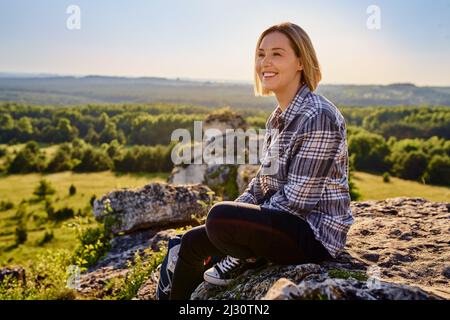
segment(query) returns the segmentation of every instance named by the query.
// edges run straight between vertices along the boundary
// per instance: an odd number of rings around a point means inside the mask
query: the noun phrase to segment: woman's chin
[[[266,84],[262,83],[262,87],[264,90],[271,91],[276,91],[278,86],[271,84]]]

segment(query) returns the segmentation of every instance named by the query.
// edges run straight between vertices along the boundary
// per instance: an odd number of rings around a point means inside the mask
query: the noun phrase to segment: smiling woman
[[[283,23],[272,27],[262,33],[257,43],[255,62],[255,93],[265,95],[271,93],[275,94],[279,104],[272,113],[266,123],[266,138],[264,142],[262,164],[244,192],[235,201],[219,201],[209,210],[205,225],[198,226],[183,234],[174,271],[170,299],[187,299],[203,279],[214,285],[225,286],[249,269],[257,269],[264,266],[269,262],[280,264],[318,263],[336,257],[345,246],[347,233],[353,221],[350,205],[348,178],[348,157],[345,121],[337,107],[324,97],[313,92],[321,78],[320,68],[311,42],[303,29],[293,23]],[[203,262],[209,256],[220,257],[220,261],[206,271]],[[278,164],[275,170],[265,170],[270,165],[268,159]],[[268,141],[279,141],[278,146]]]

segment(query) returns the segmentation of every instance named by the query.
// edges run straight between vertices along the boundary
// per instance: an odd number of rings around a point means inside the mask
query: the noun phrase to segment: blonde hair
[[[317,87],[321,79],[321,73],[318,61],[314,48],[310,39],[306,32],[298,25],[288,22],[284,22],[270,27],[261,34],[256,44],[255,57],[255,64],[258,57],[258,50],[261,42],[266,35],[273,32],[280,32],[287,36],[292,48],[303,66],[303,70],[301,71],[300,84],[306,83],[311,91],[314,91]],[[254,92],[256,96],[264,96],[273,95],[273,92],[262,87],[260,79],[254,67]]]

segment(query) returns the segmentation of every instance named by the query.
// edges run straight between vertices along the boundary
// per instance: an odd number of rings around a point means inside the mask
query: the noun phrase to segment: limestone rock
[[[240,165],[238,168],[236,181],[238,186],[239,194],[242,194],[245,190],[252,179],[255,177],[258,170],[260,166],[258,165]]]
[[[380,201],[351,202],[351,207],[355,217],[355,223],[350,230],[346,248],[336,259],[319,264],[307,264],[283,266],[271,264],[259,269],[247,271],[227,287],[221,287],[202,282],[192,294],[191,299],[321,299],[450,299],[449,283],[450,271],[449,233],[450,227],[449,203],[434,202],[421,198],[393,198]],[[127,273],[126,263],[137,249],[156,248],[173,233],[155,230],[136,233],[114,238],[112,251],[94,268],[82,276],[85,291],[90,287],[104,290],[106,279]],[[157,269],[138,291],[136,299],[155,299],[155,291],[158,277]]]
[[[206,186],[198,184],[194,185],[172,185],[164,183],[151,183],[139,189],[124,189],[112,191],[94,202],[93,211],[97,220],[104,221],[106,217],[113,221],[111,231],[116,234],[123,232],[128,233],[135,230],[181,223],[187,224],[192,221],[192,214],[199,217],[207,215],[206,207],[198,201],[209,204],[212,198],[215,199],[212,190]],[[111,210],[109,213],[108,206]]]
[[[175,166],[172,171],[167,181],[168,183],[181,185],[182,184],[203,184],[205,181],[205,177],[206,171],[208,167],[206,164],[192,164],[185,166]]]
[[[415,287],[385,282],[380,282],[375,286],[371,286],[369,282],[360,281],[353,279],[325,278],[325,280],[308,279],[297,285],[291,281],[281,278],[272,286],[262,300],[296,300],[300,299],[305,300],[436,300],[441,298]]]

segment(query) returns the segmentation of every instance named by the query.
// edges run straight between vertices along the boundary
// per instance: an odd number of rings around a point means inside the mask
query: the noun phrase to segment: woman
[[[172,283],[171,299],[189,299],[192,292],[204,280],[217,285],[226,285],[245,270],[257,267],[268,261],[278,264],[298,264],[312,262],[318,263],[335,257],[344,248],[348,230],[353,222],[348,183],[348,156],[345,121],[338,109],[324,97],[313,93],[321,79],[320,67],[312,43],[304,30],[293,23],[282,23],[269,28],[262,33],[256,45],[254,78],[256,95],[275,95],[279,104],[266,122],[267,131],[264,147],[264,156],[259,170],[242,195],[234,201],[223,201],[215,204],[209,211],[205,225],[195,227],[183,235]],[[225,258],[205,272],[203,262],[208,255]],[[276,154],[277,171],[268,173],[265,169],[272,165]]]

